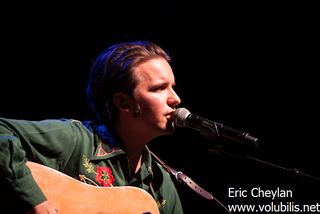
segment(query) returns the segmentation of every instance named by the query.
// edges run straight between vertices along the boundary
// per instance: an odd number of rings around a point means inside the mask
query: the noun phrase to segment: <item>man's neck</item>
[[[128,130],[128,126],[124,127],[120,125],[116,125],[116,129],[123,144],[125,150],[127,154],[131,173],[132,175],[136,173],[140,168],[142,159],[142,154],[149,139],[145,139],[140,136],[144,136],[139,133],[139,131],[132,130]]]

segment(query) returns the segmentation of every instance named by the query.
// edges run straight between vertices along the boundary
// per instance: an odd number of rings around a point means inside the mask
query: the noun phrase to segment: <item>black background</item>
[[[221,1],[204,4],[203,2],[183,3],[172,1],[145,2],[141,1],[106,3],[99,1],[88,3],[69,3],[56,1],[52,2],[14,4],[3,7],[1,30],[1,100],[0,115],[4,117],[37,120],[49,118],[73,118],[84,120],[91,118],[85,98],[85,85],[91,61],[96,54],[115,42],[138,40],[150,40],[157,43],[169,52],[173,59],[172,66],[175,72],[177,85],[176,89],[183,101],[181,106],[189,109],[193,113],[241,130],[249,132],[260,139],[260,146],[255,149],[222,140],[215,142],[206,139],[191,130],[178,130],[173,136],[160,138],[150,143],[150,147],[172,167],[182,171],[226,205],[238,203],[251,203],[253,198],[229,198],[226,191],[231,187],[249,189],[253,187],[291,189],[295,192],[293,196],[285,201],[294,201],[298,204],[319,202],[319,182],[302,173],[319,178],[318,132],[316,103],[318,99],[316,77],[318,69],[316,58],[318,54],[316,33],[318,25],[311,1]],[[210,213],[221,209],[217,203],[203,199],[186,186],[177,183],[187,213],[201,212],[206,210]],[[275,164],[271,167],[243,157],[254,157]],[[300,172],[300,176],[286,171],[290,168],[297,168]],[[260,199],[271,203],[271,199]]]

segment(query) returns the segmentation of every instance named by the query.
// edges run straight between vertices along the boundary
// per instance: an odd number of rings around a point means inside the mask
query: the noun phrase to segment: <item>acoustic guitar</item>
[[[28,161],[27,165],[30,169],[34,178],[50,203],[58,209],[58,214],[159,214],[157,203],[150,194],[141,188],[129,186],[113,187],[100,187],[84,183],[56,170],[34,162]]]

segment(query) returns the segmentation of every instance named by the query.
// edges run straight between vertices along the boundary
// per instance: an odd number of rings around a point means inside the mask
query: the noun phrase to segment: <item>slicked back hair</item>
[[[89,78],[87,86],[87,98],[91,109],[95,112],[97,119],[106,124],[112,125],[117,118],[118,112],[113,100],[115,93],[123,92],[131,96],[135,88],[137,83],[133,76],[133,72],[136,67],[142,63],[155,58],[163,58],[169,62],[170,62],[171,58],[161,47],[156,44],[149,41],[135,41],[133,42],[118,43],[109,47],[96,56],[90,70]]]

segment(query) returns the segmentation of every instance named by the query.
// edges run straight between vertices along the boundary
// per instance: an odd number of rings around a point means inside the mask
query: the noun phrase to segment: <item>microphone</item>
[[[185,108],[177,108],[174,113],[174,124],[176,127],[189,128],[195,130],[199,132],[206,137],[212,139],[216,139],[222,137],[235,141],[257,147],[258,145],[258,138],[252,136],[248,133],[224,125],[190,113],[190,111]]]

